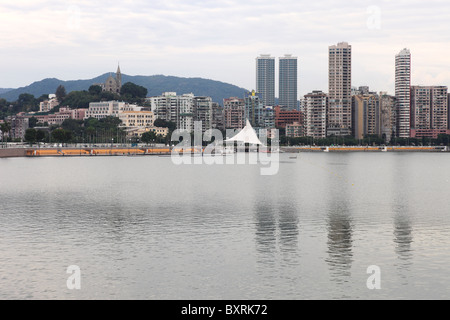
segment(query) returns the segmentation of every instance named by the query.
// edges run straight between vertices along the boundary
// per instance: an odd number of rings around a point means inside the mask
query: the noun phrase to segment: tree
[[[38,109],[38,103],[33,94],[24,93],[20,94],[16,103],[16,111],[19,112],[24,112],[37,111]]]
[[[156,119],[154,122],[154,126],[156,127],[160,127],[164,128],[167,127],[172,133],[176,128],[176,123],[169,121],[167,121],[163,119]]]
[[[29,142],[31,144],[35,143],[37,140],[37,132],[34,128],[30,128],[26,130],[24,138],[26,142]]]
[[[121,94],[122,99],[128,102],[135,103],[142,103],[148,92],[148,90],[144,87],[140,86],[130,82],[126,82],[121,88],[120,94]]]
[[[97,96],[101,94],[102,90],[102,88],[98,85],[91,85],[88,90],[88,92],[92,95],[97,95]]]
[[[154,142],[157,138],[157,136],[155,132],[154,131],[151,131],[143,133],[142,138],[141,136],[141,141],[148,144],[151,142]]]
[[[56,90],[55,94],[58,101],[60,103],[64,100],[67,94],[66,91],[65,87],[63,85],[59,85]]]
[[[2,141],[5,141],[6,134],[10,132],[11,128],[11,124],[5,121],[5,122],[0,125],[0,127],[2,132],[3,138],[2,136]]]
[[[63,129],[55,129],[52,133],[52,139],[57,142],[64,143],[65,143],[71,140],[72,134],[71,132]]]
[[[30,118],[29,119],[29,127],[32,128],[36,127],[37,123],[38,123],[38,119],[36,117],[32,117]]]
[[[38,142],[42,142],[47,136],[46,132],[43,130],[38,130],[37,128],[36,133],[36,141]]]

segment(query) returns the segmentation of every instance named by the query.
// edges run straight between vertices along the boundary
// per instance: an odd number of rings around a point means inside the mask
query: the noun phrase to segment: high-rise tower
[[[351,82],[351,45],[345,42],[341,42],[336,45],[329,46],[329,98],[327,114],[327,135],[345,136],[351,134],[352,115]]]
[[[297,109],[297,99],[298,101],[297,92],[297,57],[294,57],[291,55],[286,54],[284,57],[280,57],[279,60],[279,105],[286,107],[289,109]]]
[[[275,106],[275,58],[268,55],[261,55],[256,58],[256,90],[261,99],[262,104],[265,106]]]
[[[410,137],[411,109],[411,54],[409,49],[403,49],[395,58],[395,92],[396,102],[397,124],[397,135],[401,138],[406,138]]]

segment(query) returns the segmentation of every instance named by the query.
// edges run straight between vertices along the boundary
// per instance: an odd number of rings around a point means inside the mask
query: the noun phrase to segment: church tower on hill
[[[112,93],[120,94],[120,92],[122,85],[122,76],[119,64],[114,78],[112,74],[110,74],[106,81],[102,86],[103,91],[114,92]]]

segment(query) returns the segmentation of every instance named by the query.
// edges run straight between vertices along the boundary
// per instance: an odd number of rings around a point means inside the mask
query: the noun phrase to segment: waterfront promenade
[[[96,147],[23,147],[12,147],[0,149],[0,158],[23,157],[48,157],[71,156],[123,156],[146,155],[170,155],[173,147],[165,146],[153,147],[139,146]],[[306,146],[304,147],[280,147],[281,152],[288,153],[317,152],[449,152],[449,148],[442,146],[391,146],[381,147],[357,146],[353,147],[349,146],[332,146],[328,147]]]

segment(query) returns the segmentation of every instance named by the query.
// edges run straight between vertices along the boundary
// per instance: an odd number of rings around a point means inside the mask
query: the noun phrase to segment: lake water
[[[450,299],[450,153],[301,153],[296,160],[281,153],[278,175],[262,176],[259,165],[174,165],[169,157],[145,156],[138,157],[32,158],[0,159],[0,299],[232,299]],[[67,268],[72,265],[80,267],[80,289],[69,290]],[[370,290],[367,285],[369,266],[378,266],[380,289]]]

